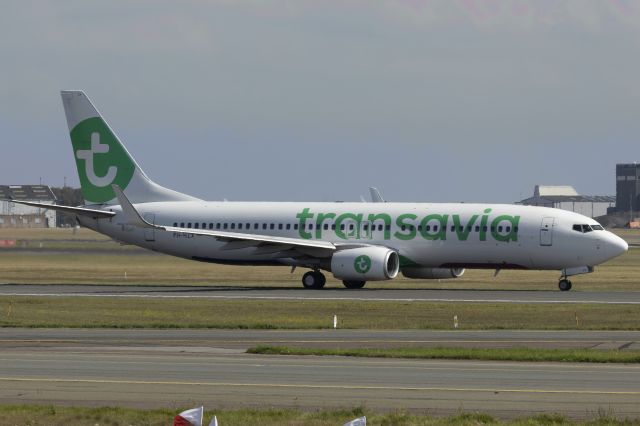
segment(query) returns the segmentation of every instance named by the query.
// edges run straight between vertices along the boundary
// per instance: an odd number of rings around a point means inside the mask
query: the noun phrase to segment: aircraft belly
[[[434,267],[449,267],[490,268],[502,266],[506,268],[528,269],[532,267],[531,260],[527,248],[517,243],[505,243],[470,241],[460,242],[453,242],[440,241],[423,243],[418,246],[400,248],[400,254],[414,262],[423,266]]]

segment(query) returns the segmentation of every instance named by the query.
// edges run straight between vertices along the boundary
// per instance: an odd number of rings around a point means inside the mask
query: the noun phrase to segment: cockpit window
[[[600,231],[605,229],[600,225],[591,225],[591,227],[593,230],[597,230]]]
[[[601,230],[603,228],[599,225],[594,225],[593,227],[587,224],[574,224],[572,228],[573,230],[578,232],[587,233],[592,231],[595,229],[597,229],[596,226],[600,227]]]

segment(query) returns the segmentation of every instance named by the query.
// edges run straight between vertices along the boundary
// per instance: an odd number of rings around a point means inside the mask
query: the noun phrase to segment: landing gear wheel
[[[344,280],[343,283],[344,286],[349,289],[360,289],[364,287],[366,283],[366,281],[356,281]]]
[[[562,291],[569,291],[572,287],[572,282],[565,278],[559,281],[559,289]]]
[[[308,289],[319,289],[323,288],[326,282],[326,278],[321,272],[317,271],[309,271],[303,275],[302,282],[303,286]]]

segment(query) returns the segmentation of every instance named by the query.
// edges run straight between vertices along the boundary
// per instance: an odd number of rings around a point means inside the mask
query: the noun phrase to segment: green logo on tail
[[[117,184],[124,190],[131,180],[135,169],[135,165],[119,142],[101,118],[95,117],[84,120],[71,131],[71,138],[83,196],[86,201],[94,203],[103,203],[114,199],[115,195],[111,186],[113,184]]]

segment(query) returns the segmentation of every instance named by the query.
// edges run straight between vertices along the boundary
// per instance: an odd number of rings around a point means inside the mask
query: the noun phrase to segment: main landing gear
[[[325,285],[326,279],[323,273],[318,270],[313,270],[305,273],[302,278],[302,283],[305,289],[322,289]],[[344,280],[343,283],[344,286],[349,289],[360,289],[364,287],[367,281],[360,281]]]
[[[319,271],[315,270],[313,271],[309,271],[304,274],[302,278],[302,282],[303,286],[307,289],[322,289],[326,283],[326,279],[324,275]]]
[[[366,283],[366,281],[360,281],[344,280],[343,283],[344,286],[349,289],[360,289],[364,287]]]
[[[559,289],[562,291],[567,291],[571,290],[572,286],[572,284],[570,280],[569,280],[565,277],[564,277],[560,279],[559,284]]]

